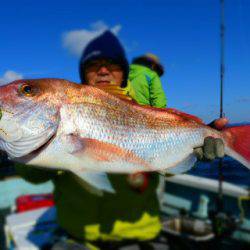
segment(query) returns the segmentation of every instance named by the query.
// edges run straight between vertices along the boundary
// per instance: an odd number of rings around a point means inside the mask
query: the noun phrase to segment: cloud
[[[9,71],[6,71],[2,77],[0,79],[0,85],[4,85],[15,80],[22,79],[23,79],[23,75],[19,73],[15,72],[11,70],[7,70]]]
[[[74,55],[79,56],[80,56],[83,50],[89,42],[90,41],[101,34],[106,30],[110,30],[116,35],[118,34],[121,29],[121,25],[118,24],[112,27],[110,27],[102,21],[98,21],[92,24],[91,24],[89,29],[74,30],[70,31],[64,33],[62,37],[63,47],[68,50]]]

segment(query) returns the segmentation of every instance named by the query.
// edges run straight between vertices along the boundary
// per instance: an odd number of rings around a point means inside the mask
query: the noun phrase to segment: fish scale
[[[194,133],[190,132],[190,130],[180,128],[175,131],[173,130],[160,131],[147,129],[144,122],[143,126],[134,119],[130,119],[129,122],[130,127],[126,126],[126,120],[117,118],[117,120],[111,119],[107,119],[107,115],[101,116],[106,113],[100,108],[95,114],[93,109],[84,106],[85,113],[82,109],[81,112],[84,115],[80,121],[79,127],[85,124],[85,129],[88,128],[86,133],[90,138],[104,141],[132,151],[137,155],[146,159],[151,159],[152,162],[154,158],[157,158],[163,152],[167,152],[171,154],[175,153],[188,146],[197,146],[202,143],[202,138],[200,135],[200,140],[197,140],[197,136],[198,132]],[[181,134],[181,136],[177,135]]]

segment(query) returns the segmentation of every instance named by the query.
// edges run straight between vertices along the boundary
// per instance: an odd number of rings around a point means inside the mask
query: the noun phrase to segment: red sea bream
[[[215,130],[207,126],[198,118],[173,109],[160,109],[140,106],[128,101],[122,100],[100,88],[76,84],[65,80],[55,79],[39,79],[37,80],[18,80],[4,86],[0,87],[0,108],[1,112],[0,127],[0,148],[7,153],[9,157],[15,161],[31,165],[48,168],[53,168],[71,171],[87,183],[95,188],[112,192],[113,190],[106,176],[105,172],[120,173],[131,173],[143,171],[156,171],[172,173],[184,172],[193,166],[196,160],[193,149],[202,145],[205,137],[210,136],[223,139],[226,154],[234,158],[250,169],[250,125],[228,128],[222,131]]]

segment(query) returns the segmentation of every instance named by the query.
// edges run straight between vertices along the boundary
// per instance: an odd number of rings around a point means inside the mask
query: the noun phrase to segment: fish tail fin
[[[243,125],[241,126],[235,126],[226,128],[222,131],[224,140],[225,140],[225,153],[230,156],[232,157],[250,169],[250,125]]]

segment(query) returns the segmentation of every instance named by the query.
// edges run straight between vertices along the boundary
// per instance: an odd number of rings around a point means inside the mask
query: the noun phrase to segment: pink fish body
[[[225,152],[239,161],[250,169],[250,126],[233,127],[220,131],[215,130],[202,123],[200,119],[173,109],[159,109],[140,106],[130,102],[122,100],[98,88],[75,84],[64,80],[54,79],[40,79],[38,80],[26,80],[16,81],[0,88],[0,105],[2,116],[0,120],[0,148],[16,161],[47,168],[53,168],[71,171],[96,188],[108,191],[113,191],[105,175],[106,172],[119,173],[131,173],[143,171],[161,171],[171,173],[179,173],[184,172],[191,168],[197,160],[192,149],[203,145],[204,137],[210,136],[223,139],[225,146]]]

